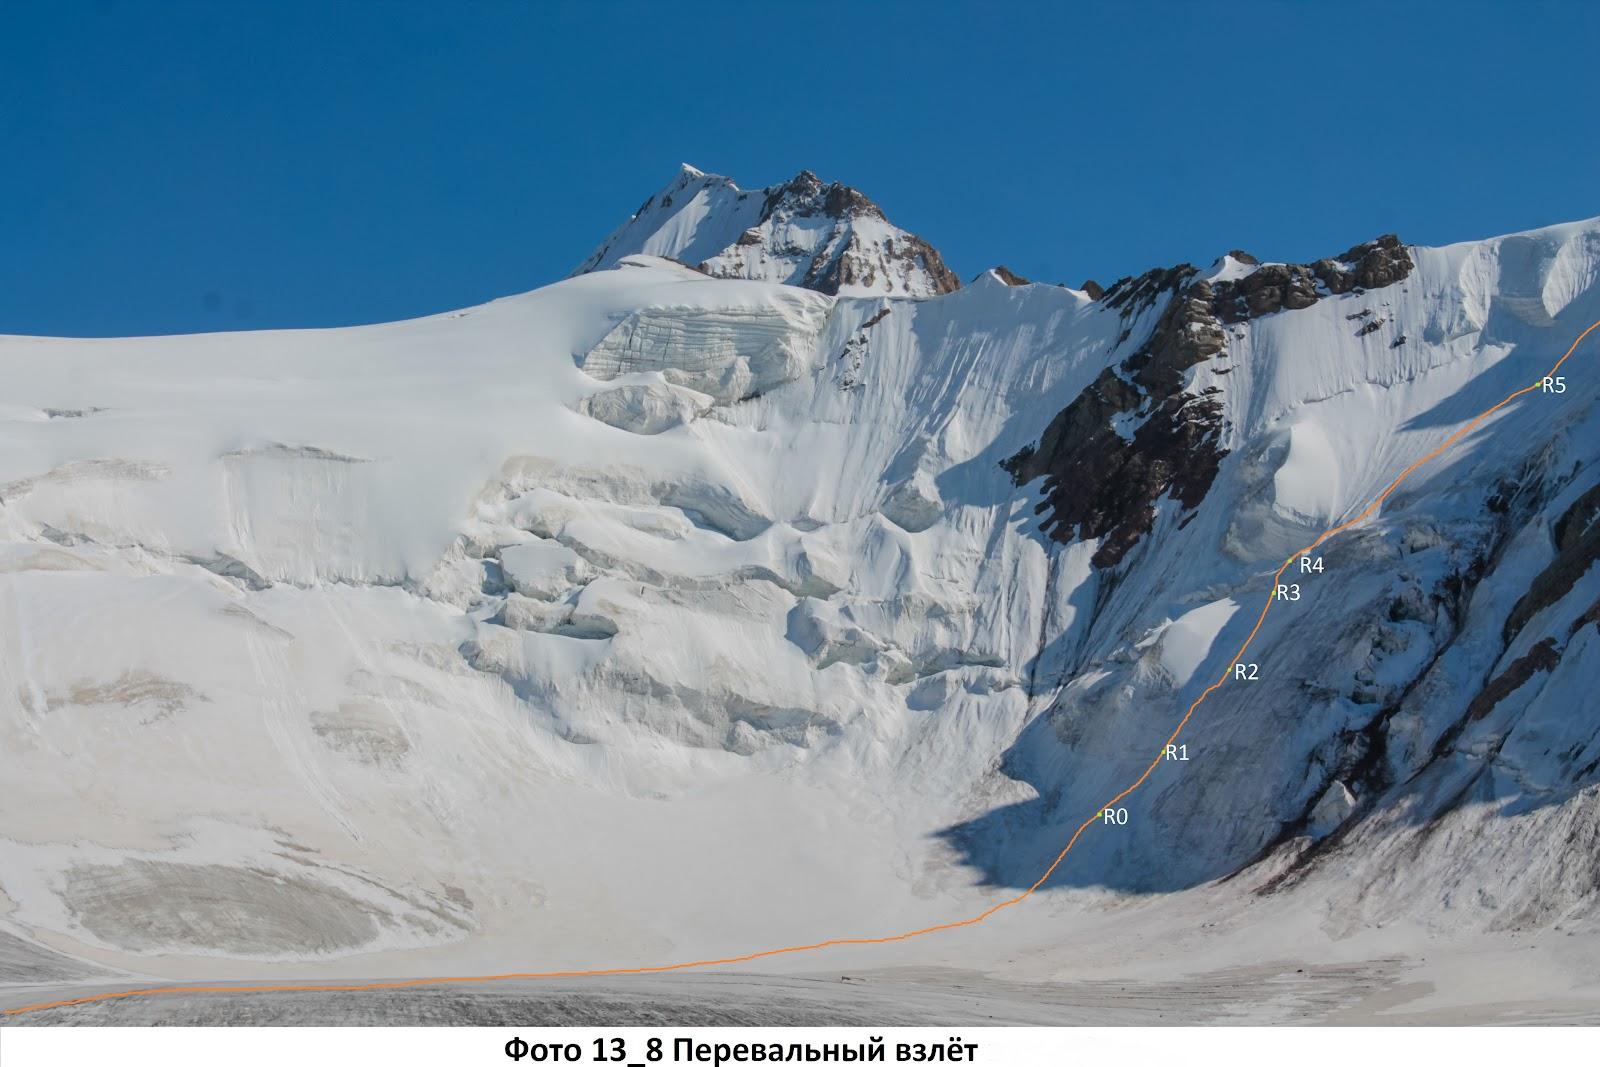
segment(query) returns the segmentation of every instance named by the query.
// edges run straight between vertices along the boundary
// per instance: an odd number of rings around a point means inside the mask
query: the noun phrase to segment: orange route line
[[[645,966],[578,969],[480,975],[430,977],[353,983],[287,983],[244,985],[180,985],[130,989],[12,1007],[0,1013],[7,1016],[99,1002],[170,994],[373,991],[431,986],[527,980],[657,974],[742,963],[836,947],[895,943],[980,924],[994,915],[1029,899],[1055,872],[1086,831],[1102,818],[1101,812],[1138,790],[1165,759],[1166,745],[1174,744],[1204,700],[1226,683],[1255,640],[1276,599],[1276,584],[1297,558],[1313,551],[1331,538],[1371,517],[1389,496],[1417,470],[1445,452],[1489,418],[1519,398],[1541,388],[1542,379],[1513,392],[1463,425],[1437,446],[1404,469],[1359,514],[1319,535],[1311,544],[1289,556],[1273,576],[1268,596],[1253,626],[1220,678],[1206,687],[1190,705],[1155,758],[1135,780],[1079,825],[1045,871],[1021,893],[1000,901],[973,916],[885,936],[835,938],[724,957]],[[1583,331],[1544,377],[1553,377],[1586,338],[1600,326],[1598,320]]]

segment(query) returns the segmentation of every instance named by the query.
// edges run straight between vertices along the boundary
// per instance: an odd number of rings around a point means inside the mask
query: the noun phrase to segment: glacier
[[[1206,269],[1160,270],[1097,293],[986,272],[964,287],[944,286],[919,250],[840,283],[825,246],[797,237],[810,184],[774,200],[688,168],[568,280],[429,319],[353,328],[97,340],[0,337],[0,933],[63,974],[259,978],[648,965],[841,937],[876,936],[968,916],[1032,883],[1079,823],[1137,776],[1198,692],[1227,669],[1282,558],[1354,513],[1469,419],[1544,372],[1600,311],[1600,219],[1439,248],[1393,245],[1363,286],[1357,256],[1296,267],[1232,253]],[[1186,730],[1188,760],[1164,765],[1127,802],[1128,824],[1093,829],[1039,894],[978,928],[781,966],[962,966],[1029,979],[1266,959],[1408,957],[1560,938],[1566,954],[1595,948],[1600,818],[1600,522],[1594,343],[1568,361],[1563,393],[1530,393],[1411,478],[1372,519],[1328,542],[1298,601],[1275,608],[1250,652],[1260,680],[1225,684]],[[857,204],[853,249],[905,236]],[[1143,956],[1123,951],[1139,930],[1163,931]]]

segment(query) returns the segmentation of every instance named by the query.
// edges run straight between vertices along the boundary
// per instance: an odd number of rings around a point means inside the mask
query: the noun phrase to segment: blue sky
[[[1045,281],[1100,280],[1241,247],[1268,259],[1313,259],[1390,229],[1412,243],[1439,244],[1600,214],[1600,3],[922,5],[409,3],[158,3],[0,0],[0,333],[106,335],[373,322],[462,307],[559,279],[685,161],[759,187],[808,169],[863,189],[900,225],[931,240],[964,278],[998,262]]]

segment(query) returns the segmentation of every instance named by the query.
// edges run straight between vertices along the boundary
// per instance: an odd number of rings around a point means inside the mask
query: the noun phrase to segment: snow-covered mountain
[[[0,933],[77,963],[163,974],[439,973],[450,968],[650,964],[840,936],[876,935],[966,916],[1035,879],[1077,824],[1138,776],[1196,695],[1227,668],[1284,556],[1365,506],[1399,473],[1513,389],[1537,379],[1600,312],[1600,219],[1435,249],[1379,238],[1310,265],[1260,263],[1242,253],[1122,280],[1098,295],[989,273],[958,292],[933,250],[889,226],[860,195],[809,177],[756,193],[687,169],[566,281],[466,311],[370,328],[110,340],[0,338]],[[1127,824],[1093,828],[1042,893],[981,927],[846,959],[956,960],[1047,976],[1084,960],[1083,931],[1165,900],[1188,901],[1183,939],[1288,915],[1301,953],[1333,952],[1399,920],[1424,940],[1594,927],[1600,827],[1600,571],[1599,371],[1592,341],[1565,368],[1565,392],[1527,394],[1419,471],[1369,521],[1332,539],[1250,649],[1257,679],[1225,684],[1186,729],[1186,760],[1163,764],[1126,802]]]
[[[825,183],[808,170],[785,183],[745,192],[724,176],[706,174],[684,163],[677,178],[646,201],[630,219],[610,235],[574,273],[614,267],[627,256],[641,253],[678,260],[713,277],[754,279],[795,285],[832,295],[863,297],[878,295],[924,298],[955,291],[961,284],[932,245],[888,222],[880,208],[858,191],[838,183]]]

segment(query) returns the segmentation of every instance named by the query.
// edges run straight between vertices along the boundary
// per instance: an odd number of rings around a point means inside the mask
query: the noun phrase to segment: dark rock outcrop
[[[1318,261],[1311,268],[1330,294],[1340,294],[1351,291],[1382,288],[1407,278],[1415,267],[1405,247],[1396,235],[1388,234],[1353,247],[1339,256]]]
[[[1184,391],[1186,370],[1223,352],[1226,340],[1224,326],[1261,315],[1310,307],[1325,296],[1390,285],[1408,276],[1414,265],[1397,237],[1386,235],[1314,264],[1257,264],[1256,258],[1238,250],[1229,254],[1238,262],[1258,267],[1243,277],[1214,283],[1194,280],[1198,270],[1189,264],[1155,269],[1090,292],[1129,323],[1158,306],[1164,307],[1148,339],[1118,365],[1105,370],[1050,422],[1038,440],[1001,463],[1018,486],[1043,477],[1042,528],[1053,540],[1102,539],[1092,561],[1099,567],[1114,567],[1153,526],[1159,500],[1168,496],[1185,509],[1197,508],[1211,487],[1226,452],[1221,443],[1222,407],[1216,386],[1196,395]],[[1382,319],[1364,324],[1362,334],[1377,330]]]
[[[1184,370],[1221,352],[1225,337],[1211,310],[1212,288],[1204,283],[1182,288],[1193,268],[1178,268],[1171,272],[1153,273],[1121,288],[1122,306],[1157,297],[1164,286],[1176,290],[1147,342],[1118,366],[1107,369],[1049,424],[1038,444],[1014,455],[1003,464],[1018,485],[1044,476],[1043,530],[1056,541],[1103,538],[1092,560],[1099,567],[1114,567],[1154,524],[1156,500],[1169,494],[1188,509],[1197,506],[1211,486],[1224,453],[1219,444],[1221,406],[1213,396],[1195,396],[1181,391]],[[1117,429],[1117,417],[1143,420],[1127,435]]]
[[[1534,674],[1551,672],[1562,658],[1553,638],[1547,637],[1515,660],[1500,674],[1487,683],[1472,699],[1465,714],[1466,721],[1473,722],[1483,719],[1502,701],[1531,679]]]
[[[1268,264],[1237,280],[1216,283],[1216,305],[1219,318],[1226,323],[1236,322],[1285,309],[1296,310],[1309,307],[1318,301],[1317,280],[1311,268],[1302,265]]]
[[[1216,284],[1217,314],[1224,323],[1231,323],[1282,310],[1295,310],[1311,306],[1323,296],[1386,287],[1407,277],[1415,267],[1405,248],[1393,234],[1351,248],[1341,255],[1306,264],[1267,264],[1242,278]],[[1242,252],[1229,253],[1242,263],[1254,264],[1254,258]]]
[[[574,271],[574,275],[617,265],[624,257],[650,249],[650,254],[681,261],[706,275],[722,278],[754,278],[799,286],[834,295],[846,290],[918,298],[934,297],[960,289],[960,283],[936,249],[917,236],[895,227],[866,195],[847,185],[825,182],[808,169],[782,183],[758,190],[742,190],[725,176],[707,174],[686,165],[668,186],[648,200]],[[697,201],[700,210],[683,215]]]
[[[927,291],[922,295],[941,295],[961,288],[959,278],[947,267],[938,251],[921,238],[909,233],[887,239],[880,247],[866,244],[849,224],[863,217],[887,222],[882,210],[860,191],[837,182],[825,183],[808,169],[790,180],[766,190],[758,223],[741,234],[733,249],[748,249],[767,243],[772,224],[798,218],[825,218],[835,222],[832,233],[793,284],[835,296],[846,286],[873,287],[884,278],[926,276]],[[726,253],[699,266],[713,276],[741,276],[738,258],[728,262]],[[776,255],[799,255],[799,249],[771,248]]]
[[[1594,563],[1600,560],[1600,482],[1583,494],[1558,520],[1552,530],[1556,555],[1529,585],[1528,591],[1515,604],[1504,626],[1503,637],[1507,645],[1537,613],[1565,596]]]
[[[1175,291],[1198,271],[1188,263],[1168,268],[1154,268],[1136,277],[1124,277],[1113,283],[1104,293],[1103,300],[1108,306],[1119,310],[1124,318],[1131,318],[1151,306],[1165,294]]]

